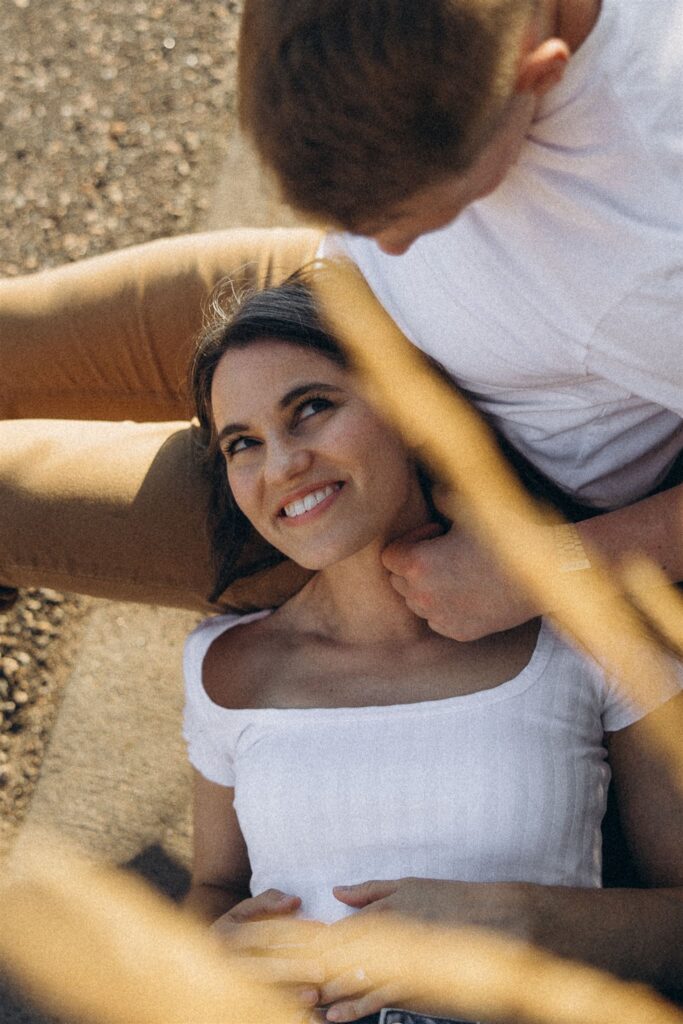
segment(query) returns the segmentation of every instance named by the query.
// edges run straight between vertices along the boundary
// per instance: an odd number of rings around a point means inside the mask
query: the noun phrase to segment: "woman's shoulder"
[[[215,616],[201,622],[188,637],[185,644],[184,665],[187,688],[206,696],[213,703],[226,708],[251,708],[264,706],[264,692],[282,660],[282,638],[278,614],[271,609],[243,615],[232,614]]]

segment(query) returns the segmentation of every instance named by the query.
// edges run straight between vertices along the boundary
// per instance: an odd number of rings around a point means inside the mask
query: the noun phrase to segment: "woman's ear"
[[[545,40],[525,55],[522,59],[515,88],[517,93],[532,93],[539,97],[543,95],[558,84],[561,80],[570,57],[571,52],[566,42],[558,38],[550,38]]]

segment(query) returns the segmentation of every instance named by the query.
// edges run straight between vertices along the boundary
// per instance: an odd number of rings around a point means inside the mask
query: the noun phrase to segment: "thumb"
[[[274,889],[269,889],[255,896],[244,900],[231,909],[230,916],[234,922],[241,923],[263,919],[275,915],[289,915],[299,908],[301,901],[299,897],[293,896]]]
[[[394,544],[399,544],[403,543],[410,544],[418,543],[422,541],[433,539],[444,534],[446,530],[440,523],[434,522],[427,522],[409,531],[397,538],[390,547]]]
[[[408,560],[410,556],[412,547],[417,544],[433,539],[444,534],[446,530],[439,523],[429,522],[410,530],[385,547],[381,554],[382,563],[387,570],[398,575],[403,575],[409,568]]]
[[[336,899],[349,906],[356,908],[362,908],[394,894],[398,888],[398,882],[394,880],[372,880],[349,886],[333,886],[333,893]]]

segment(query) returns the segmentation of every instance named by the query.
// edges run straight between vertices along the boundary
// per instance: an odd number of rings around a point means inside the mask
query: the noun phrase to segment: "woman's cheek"
[[[358,463],[364,466],[373,458],[373,454],[382,446],[386,431],[379,428],[378,419],[370,413],[360,414],[356,412],[352,415],[335,417],[330,423],[325,438],[325,446],[329,456],[338,458],[345,463]]]

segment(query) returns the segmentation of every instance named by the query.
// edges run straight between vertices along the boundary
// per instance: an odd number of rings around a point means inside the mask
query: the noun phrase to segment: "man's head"
[[[376,237],[387,251],[402,252],[417,235],[449,223],[466,204],[494,189],[515,157],[534,108],[530,97],[544,90],[566,58],[560,40],[546,40],[537,14],[544,0],[245,0],[240,49],[240,104],[242,121],[265,162],[276,171],[286,198],[301,211],[340,227]]]

